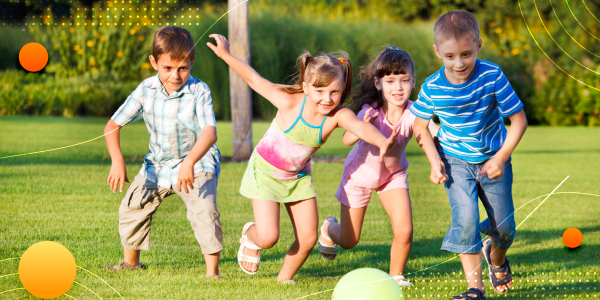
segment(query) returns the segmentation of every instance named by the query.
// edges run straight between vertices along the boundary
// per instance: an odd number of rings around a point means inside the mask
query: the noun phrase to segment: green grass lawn
[[[110,272],[101,268],[104,263],[116,263],[123,257],[118,231],[118,208],[123,194],[112,194],[105,182],[111,163],[102,138],[79,146],[57,151],[0,160],[0,292],[22,287],[18,277],[18,260],[1,260],[20,257],[29,246],[40,241],[56,241],[67,247],[74,255],[77,265],[97,275],[113,287],[126,299],[293,299],[331,289],[344,274],[357,268],[370,267],[388,271],[392,232],[388,217],[375,195],[368,210],[360,244],[352,250],[342,250],[334,262],[320,257],[316,248],[295,278],[298,286],[281,286],[274,281],[293,238],[291,224],[282,209],[281,236],[275,248],[263,251],[260,272],[250,277],[240,270],[236,260],[238,241],[243,224],[252,220],[251,202],[237,193],[246,163],[222,163],[217,197],[224,233],[224,248],[220,272],[231,279],[225,282],[205,281],[203,257],[185,215],[185,205],[175,195],[163,202],[153,221],[151,250],[142,253],[142,260],[149,268],[142,272]],[[528,299],[600,299],[600,197],[572,194],[555,194],[540,207],[519,228],[509,255],[515,275],[514,288],[506,295],[496,296],[486,279],[489,298]],[[532,199],[550,193],[567,175],[571,177],[556,191],[600,194],[600,128],[530,127],[513,156],[514,184],[513,188],[515,207],[520,207]],[[449,299],[466,288],[459,261],[454,259],[435,267],[430,267],[453,258],[453,254],[438,250],[451,221],[449,205],[444,188],[429,182],[429,164],[416,143],[411,142],[407,149],[409,180],[413,208],[414,244],[406,272],[415,287],[403,290],[406,299]],[[101,135],[106,120],[81,118],[72,119],[31,117],[4,118],[0,119],[0,157],[70,145]],[[318,201],[321,221],[328,215],[339,215],[339,204],[334,196],[344,164],[317,164],[313,165],[315,181],[320,194]],[[122,144],[130,180],[140,170],[142,158],[148,151],[148,133],[142,121],[122,128]],[[121,299],[112,289],[91,274],[78,269],[76,281],[104,299]],[[337,130],[317,155],[346,156],[350,149],[341,143],[341,131]],[[571,251],[562,244],[562,233],[572,226],[583,231],[583,245]],[[223,156],[231,156],[231,124],[218,123],[219,145]],[[99,299],[93,293],[75,284],[67,294],[77,299]],[[540,198],[526,205],[515,213],[517,224],[524,220],[544,198]],[[35,299],[22,289],[0,294],[1,299]],[[254,143],[258,142],[268,127],[269,122],[255,122],[253,128]],[[326,291],[303,299],[330,299],[332,291]]]

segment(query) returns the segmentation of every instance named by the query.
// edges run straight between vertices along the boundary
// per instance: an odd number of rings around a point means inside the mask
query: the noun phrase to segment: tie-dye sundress
[[[264,136],[257,145],[250,159],[241,184],[240,192],[243,196],[253,199],[264,199],[282,203],[293,202],[312,198],[317,196],[311,171],[311,158],[322,144],[321,137],[323,124],[327,116],[325,116],[320,126],[314,126],[307,123],[302,117],[302,113],[306,100],[305,96],[300,114],[294,123],[287,130],[283,131],[274,120]]]

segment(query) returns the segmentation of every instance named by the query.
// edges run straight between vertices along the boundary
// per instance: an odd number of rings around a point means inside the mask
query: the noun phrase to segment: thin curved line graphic
[[[90,142],[103,137],[121,128],[119,127],[107,133],[102,135],[83,142],[78,143],[71,145],[66,146],[52,149],[39,151],[28,153],[19,154],[2,157],[0,157],[0,160],[3,159],[21,156],[29,155],[47,152],[64,149],[76,146]]]
[[[97,278],[99,279],[112,289],[116,294],[124,300],[125,299],[120,293],[104,280],[97,275],[90,271],[80,266],[77,266],[77,268],[79,268],[93,275]]]
[[[546,31],[547,33],[555,44],[560,48],[560,50],[572,60],[581,66],[592,72],[597,74],[600,75],[598,72],[584,65],[575,59],[566,52],[556,41],[552,35],[547,28],[543,20],[539,11],[535,0],[533,2],[536,9],[537,14],[540,19],[541,23]],[[550,1],[550,2],[552,6],[551,0]]]
[[[18,273],[11,273],[13,274],[9,274],[0,276],[0,278],[7,277],[11,276],[18,275]]]
[[[90,289],[82,284],[76,281],[73,282],[80,286],[86,289],[90,292],[97,296],[98,298],[103,299],[103,298],[98,295]]]
[[[527,29],[537,46],[548,59],[550,61],[560,70],[568,76],[572,78],[574,80],[582,84],[583,85],[588,87],[594,90],[600,91],[600,89],[590,85],[576,78],[564,70],[554,62],[542,48],[533,34],[527,23],[527,22],[523,13],[521,5],[520,0],[518,0],[518,3],[520,10],[522,16]]]
[[[63,293],[63,295],[68,297],[72,299],[78,300],[78,299],[71,296],[65,293],[64,295]]]
[[[600,22],[600,19],[599,21],[597,17],[596,19],[596,16],[592,13],[588,7],[585,2],[585,0],[582,0],[582,1],[584,5],[588,11],[592,16],[595,19],[599,22]]]
[[[0,262],[2,262],[12,260],[20,259],[22,257],[14,257],[16,258],[12,258],[0,260]]]
[[[600,39],[594,35],[589,31],[582,25],[574,14],[569,5],[568,0],[565,0],[566,3],[569,10],[579,25],[587,32],[593,37],[598,40],[600,41]]]
[[[11,291],[20,290],[25,290],[25,288],[14,288],[16,289],[12,289],[0,292],[0,294],[3,294]]]
[[[496,226],[494,230],[504,223],[507,220],[515,214],[515,213],[526,205],[539,198],[546,196],[546,198],[519,224],[511,234],[515,232],[518,227],[522,225],[524,221],[528,219],[537,209],[540,205],[544,203],[569,177],[568,175],[550,194],[543,195],[535,198],[527,202],[521,206],[517,209],[510,215],[504,220]],[[455,256],[442,262],[421,270],[407,273],[406,275],[412,274],[425,271],[431,269],[460,257],[460,254]],[[488,237],[488,234],[482,240],[475,245],[474,245],[462,253],[466,253],[472,249],[480,244],[484,239]]]
[[[589,53],[599,58],[600,58],[600,56],[599,56],[594,53],[590,51],[582,45],[569,33],[560,20],[554,8],[551,0],[549,0],[551,7],[558,22],[563,29],[572,40],[576,43],[583,49]],[[538,13],[539,15],[539,12]]]
[[[542,195],[532,199],[528,201],[515,210],[515,212],[519,210],[531,202],[543,197],[547,197],[523,220],[517,227],[517,228],[523,224],[551,195],[564,194],[577,194],[591,196],[600,197],[600,195],[588,193],[572,192],[553,192],[564,183],[569,176],[566,177],[554,190],[554,191],[549,194]],[[430,267],[418,271],[407,273],[407,275],[425,271],[429,269],[433,268],[450,261],[460,256],[458,255],[447,260]],[[330,289],[296,298],[295,300],[302,299],[323,293],[335,290],[335,288]],[[386,280],[388,280],[391,278],[385,278],[387,279],[382,279],[343,287],[343,288],[355,286],[370,283]]]

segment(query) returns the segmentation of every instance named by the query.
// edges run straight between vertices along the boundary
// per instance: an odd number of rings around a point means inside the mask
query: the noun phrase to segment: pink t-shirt
[[[377,188],[389,181],[395,176],[400,174],[404,174],[409,165],[405,155],[405,149],[413,134],[413,126],[415,119],[415,115],[410,112],[409,108],[414,102],[409,100],[400,121],[394,126],[388,121],[382,108],[374,109],[371,113],[372,116],[378,109],[379,115],[372,123],[385,137],[389,137],[392,133],[395,127],[400,126],[397,142],[386,154],[383,160],[383,163],[379,163],[379,147],[370,144],[360,139],[349,154],[345,161],[344,172],[344,176],[351,177],[366,188]],[[362,120],[367,109],[371,108],[371,105],[364,105],[357,117]]]

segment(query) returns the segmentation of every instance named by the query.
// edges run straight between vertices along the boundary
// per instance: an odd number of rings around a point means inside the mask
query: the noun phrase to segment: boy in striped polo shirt
[[[452,299],[485,299],[485,290],[482,283],[481,260],[482,251],[488,264],[490,281],[496,292],[503,293],[512,286],[512,274],[506,254],[514,238],[515,228],[512,188],[513,178],[511,160],[511,154],[527,128],[527,122],[522,103],[499,67],[495,64],[476,58],[482,47],[478,22],[471,13],[464,11],[450,11],[441,16],[434,25],[435,52],[445,66],[425,80],[417,100],[409,110],[418,117],[414,125],[414,135],[431,163],[431,180],[436,184],[444,182],[452,211],[452,224],[443,241],[442,250],[459,253],[469,288],[466,292],[456,296]],[[437,135],[440,145],[436,148],[427,127],[434,113],[440,118],[441,127]],[[489,218],[479,223],[478,198],[482,201]],[[511,122],[510,131],[505,128],[503,118],[509,118]],[[490,236],[482,242],[480,232]]]

